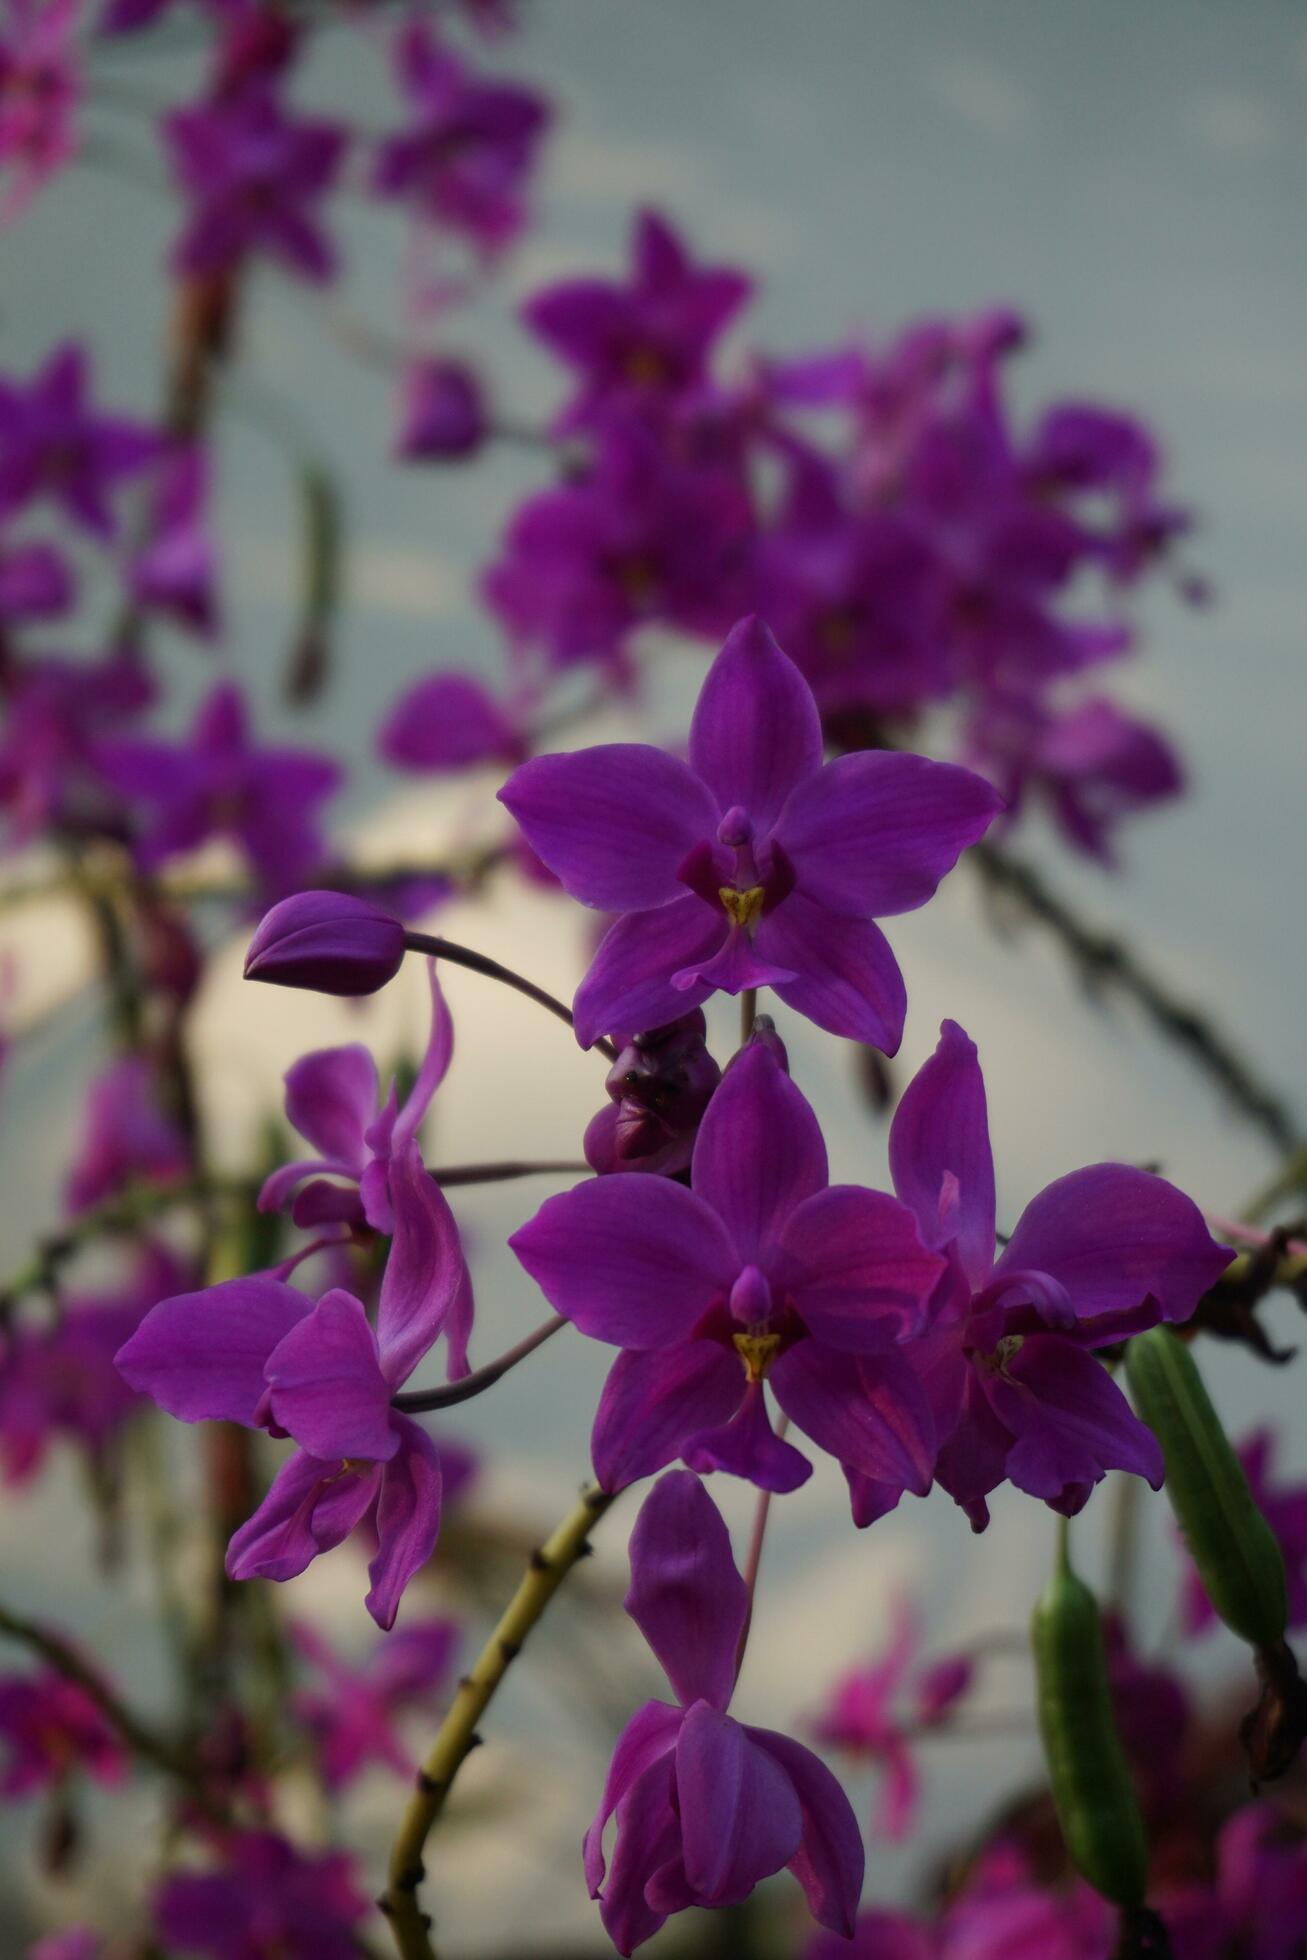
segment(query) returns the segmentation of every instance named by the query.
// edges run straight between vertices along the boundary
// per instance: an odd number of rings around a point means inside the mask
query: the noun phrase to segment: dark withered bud
[[[1307,1737],[1307,1687],[1299,1673],[1295,1657],[1284,1640],[1257,1649],[1254,1658],[1261,1689],[1258,1702],[1240,1724],[1240,1738],[1248,1759],[1251,1778],[1255,1786],[1279,1778],[1295,1763]]]
[[[706,1024],[703,1012],[697,1009],[675,1022],[646,1034],[616,1037],[619,1052],[605,1080],[610,1102],[591,1121],[584,1136],[584,1155],[599,1175],[632,1170],[673,1175],[689,1168],[697,1128],[722,1074],[705,1046]]]

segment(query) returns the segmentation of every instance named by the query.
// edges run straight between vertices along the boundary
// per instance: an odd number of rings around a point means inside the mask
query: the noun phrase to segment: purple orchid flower
[[[923,1725],[941,1724],[972,1684],[975,1666],[968,1657],[949,1658],[919,1672],[908,1701],[909,1682],[923,1641],[919,1617],[901,1598],[892,1605],[890,1642],[879,1659],[850,1670],[836,1683],[814,1730],[822,1744],[874,1759],[883,1769],[883,1781],[872,1823],[872,1834],[895,1843],[911,1835],[920,1806],[920,1782],[916,1762],[904,1728],[910,1718]]]
[[[20,217],[38,191],[76,155],[80,139],[79,124],[83,87],[76,36],[79,24],[80,0],[8,0],[8,30],[0,39],[0,170],[12,179],[0,200],[0,229]]]
[[[375,1061],[366,1046],[354,1044],[313,1052],[301,1058],[286,1072],[286,1117],[294,1129],[321,1152],[320,1157],[296,1161],[271,1173],[259,1194],[260,1211],[288,1210],[299,1227],[342,1221],[388,1234],[395,1228],[390,1183],[392,1164],[406,1155],[449,1068],[453,1053],[453,1025],[432,959],[428,964],[433,1019],[426,1051],[412,1087],[401,1107],[393,1080],[383,1105]],[[344,1185],[325,1182],[325,1177],[345,1180]]]
[[[127,1779],[128,1761],[120,1739],[88,1692],[50,1666],[32,1673],[0,1675],[0,1739],[7,1751],[7,1759],[0,1771],[0,1798],[15,1801],[56,1787],[77,1767],[105,1786],[118,1786]]]
[[[643,1171],[669,1176],[688,1172],[700,1121],[721,1079],[721,1070],[705,1046],[706,1020],[698,1008],[676,1022],[643,1035],[622,1036],[617,1042],[618,1054],[605,1080],[609,1101],[591,1120],[584,1134],[584,1155],[597,1174]]]
[[[421,360],[408,363],[402,377],[395,455],[402,462],[465,460],[480,451],[491,429],[483,382],[477,372],[465,362],[446,360]]]
[[[117,790],[140,809],[144,820],[134,848],[142,869],[154,870],[175,855],[192,850],[217,834],[235,841],[266,885],[274,890],[299,884],[323,859],[323,845],[317,826],[317,806],[338,788],[342,772],[337,762],[306,750],[254,745],[244,696],[234,682],[221,682],[211,691],[195,717],[189,739],[180,743],[143,740],[104,743],[99,758],[105,774]]]
[[[203,637],[214,637],[219,627],[217,592],[217,553],[207,519],[209,472],[205,453],[197,444],[173,451],[163,465],[156,489],[148,538],[131,565],[131,586],[137,605],[161,614]]]
[[[435,38],[426,24],[415,16],[402,28],[395,42],[396,83],[415,114],[413,128],[382,143],[377,154],[372,186],[379,196],[406,199],[424,216],[463,235],[487,257],[502,251],[522,230],[527,216],[525,192],[538,148],[552,116],[545,98],[525,88],[482,80]]]
[[[691,725],[688,762],[646,745],[617,744],[530,760],[499,792],[532,846],[574,898],[622,915],[607,933],[574,1001],[576,1037],[585,1047],[610,1029],[661,1025],[716,993],[771,986],[785,1003],[826,1030],[895,1053],[902,1037],[907,998],[898,964],[874,920],[924,905],[965,847],[981,837],[1002,805],[991,785],[964,769],[901,753],[862,752],[824,764],[820,717],[809,686],[760,621],[747,618],[732,631],[705,679]]]
[[[790,1491],[808,1479],[812,1465],[771,1430],[763,1385],[810,1440],[866,1475],[921,1494],[930,1486],[935,1436],[927,1399],[897,1343],[916,1329],[943,1266],[923,1245],[908,1209],[886,1195],[847,1185],[829,1186],[825,1146],[814,1113],[767,1047],[758,1042],[735,1057],[707,1108],[694,1147],[690,1188],[647,1172],[596,1178],[548,1200],[509,1243],[553,1306],[588,1335],[623,1349],[608,1377],[591,1438],[595,1470],[605,1489],[616,1489],[681,1458],[697,1470],[726,1469],[768,1490]]]
[[[211,102],[174,112],[164,119],[163,133],[178,184],[193,208],[172,253],[175,270],[200,278],[237,270],[253,253],[267,253],[290,272],[317,284],[329,280],[336,268],[336,253],[319,220],[318,208],[335,181],[349,138],[338,123],[287,116],[270,81],[257,79]]]
[[[1288,1589],[1288,1627],[1307,1627],[1307,1483],[1280,1484],[1272,1476],[1277,1441],[1271,1431],[1261,1427],[1242,1440],[1237,1451],[1254,1499],[1282,1550]],[[1190,1636],[1206,1633],[1218,1622],[1195,1566],[1187,1558],[1180,1601],[1183,1631]]]
[[[154,698],[153,683],[141,664],[124,654],[91,664],[46,655],[35,661],[0,662],[0,691],[6,710],[0,741],[0,805],[10,813],[9,843],[21,847],[52,825],[79,834],[105,831],[120,835],[125,819],[120,802],[105,778],[99,762],[101,742],[122,724],[132,722]]]
[[[0,1347],[0,1471],[10,1487],[22,1487],[39,1473],[52,1441],[63,1436],[84,1452],[94,1469],[103,1472],[122,1427],[144,1404],[114,1366],[114,1357],[151,1307],[185,1283],[185,1272],[173,1255],[160,1247],[147,1245],[128,1280],[109,1293],[66,1297],[59,1319],[51,1326],[14,1325]]]
[[[454,1324],[472,1300],[467,1271],[450,1209],[412,1147],[390,1167],[395,1235],[382,1282],[375,1332],[359,1299],[337,1287],[316,1301],[269,1275],[255,1275],[161,1302],[116,1359],[127,1381],[182,1421],[225,1420],[291,1437],[300,1447],[281,1468],[261,1506],[229,1543],[226,1569],[232,1578],[292,1579],[371,1516],[379,1549],[369,1568],[368,1611],[385,1630],[393,1624],[405,1586],[434,1550],[441,1515],[441,1470],[435,1447],[419,1425],[392,1407],[392,1398],[442,1333],[465,1345],[466,1330]]]
[[[65,1186],[65,1207],[73,1217],[85,1212],[139,1177],[167,1184],[181,1180],[191,1169],[191,1152],[179,1123],[162,1108],[155,1072],[147,1056],[128,1053],[117,1058],[95,1078],[86,1096],[83,1140]]]
[[[87,400],[92,382],[86,350],[69,342],[56,348],[27,387],[10,379],[0,380],[0,519],[9,517],[42,496],[54,500],[71,520],[101,541],[108,541],[116,530],[111,495],[116,486],[157,459],[162,447],[160,436],[140,423],[94,411]]]
[[[984,1086],[975,1046],[956,1023],[945,1021],[937,1049],[903,1093],[890,1130],[890,1163],[895,1190],[919,1220],[924,1241],[947,1256],[949,1267],[931,1309],[931,1328],[908,1350],[928,1390],[941,1441],[936,1476],[980,1530],[988,1521],[987,1495],[1005,1480],[1072,1516],[1109,1469],[1127,1470],[1160,1487],[1164,1473],[1160,1447],[1092,1352],[1160,1322],[1184,1322],[1230,1261],[1231,1253],[1213,1240],[1194,1202],[1158,1176],[1121,1164],[1092,1165],[1053,1182],[1027,1206],[1001,1256],[995,1259],[995,1195]],[[854,1483],[855,1512],[877,1516],[884,1507],[875,1489]]]
[[[526,753],[519,713],[501,703],[477,677],[456,672],[439,672],[421,680],[400,694],[378,732],[377,751],[388,764],[409,773],[448,773],[493,762],[516,765]]]
[[[76,594],[76,583],[72,569],[60,552],[50,545],[36,542],[26,544],[0,545],[0,641],[8,628],[22,621],[56,617],[71,610]]]
[[[166,1879],[154,1903],[158,1937],[178,1956],[205,1956],[212,1960],[251,1960],[251,1956],[276,1953],[280,1960],[358,1960],[357,1926],[372,1908],[355,1881],[351,1857],[342,1852],[306,1853],[273,1832],[244,1832],[229,1838],[224,1847],[225,1866],[213,1872],[175,1872]]]
[[[555,424],[559,434],[603,424],[613,417],[659,411],[705,382],[711,349],[751,294],[752,282],[745,274],[732,268],[695,266],[683,242],[665,219],[648,209],[637,215],[632,239],[630,279],[626,284],[594,278],[563,282],[534,295],[523,309],[524,324],[557,356],[582,376],[581,390]]]
[[[864,1869],[863,1847],[850,1804],[830,1771],[807,1749],[780,1733],[744,1726],[728,1714],[749,1606],[748,1590],[735,1567],[727,1528],[698,1478],[683,1470],[661,1477],[643,1504],[630,1541],[631,1586],[624,1604],[661,1663],[677,1698],[676,1705],[651,1700],[633,1716],[617,1743],[599,1808],[585,1839],[585,1869],[591,1897],[601,1898],[602,1921],[620,1954],[629,1955],[678,1910],[739,1904],[766,1878],[786,1866],[800,1882],[817,1921],[848,1937],[852,1930]],[[617,1838],[610,1868],[605,1862],[603,1831],[616,1813]]]
[[[404,1745],[395,1729],[395,1717],[407,1709],[433,1711],[444,1699],[460,1634],[458,1623],[448,1619],[428,1619],[387,1635],[360,1666],[348,1665],[315,1630],[301,1621],[290,1624],[290,1638],[297,1652],[321,1678],[322,1687],[297,1691],[292,1701],[296,1717],[310,1731],[326,1788],[334,1794],[350,1786],[371,1763],[380,1763],[402,1776],[411,1776],[415,1767],[411,1750]]]
[[[624,424],[609,427],[584,475],[526,499],[513,514],[498,558],[482,576],[482,595],[520,649],[538,649],[558,668],[591,661],[610,665],[616,680],[626,682],[625,640],[639,625],[652,621],[672,624],[687,632],[710,637],[725,631],[747,602],[746,559],[755,524],[749,492],[734,469],[696,466],[669,454],[645,427]]]
[[[1024,1851],[1001,1841],[988,1847],[973,1869],[962,1894],[952,1902],[936,1929],[938,1960],[1110,1960],[1118,1945],[1119,1923],[1117,1911],[1078,1876],[1056,1890],[1040,1885]]]

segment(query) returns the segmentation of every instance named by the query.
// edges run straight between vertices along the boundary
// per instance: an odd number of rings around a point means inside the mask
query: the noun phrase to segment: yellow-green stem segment
[[[470,1672],[463,1677],[447,1716],[419,1773],[391,1851],[387,1889],[377,1903],[389,1922],[400,1960],[436,1960],[429,1917],[420,1906],[419,1889],[425,1876],[423,1854],[429,1834],[441,1812],[463,1762],[479,1742],[478,1724],[526,1639],[569,1572],[589,1550],[589,1533],[614,1502],[614,1494],[591,1486],[532,1558],[525,1576]]]

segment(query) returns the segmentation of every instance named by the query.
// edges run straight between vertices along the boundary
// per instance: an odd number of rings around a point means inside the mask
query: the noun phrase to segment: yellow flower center
[[[737,926],[751,930],[757,923],[762,913],[765,895],[763,886],[755,886],[743,891],[723,885],[719,890],[719,897],[727,914]]]
[[[747,1378],[750,1383],[762,1382],[780,1345],[781,1336],[774,1332],[759,1333],[739,1332],[732,1335],[733,1343],[743,1362]]]

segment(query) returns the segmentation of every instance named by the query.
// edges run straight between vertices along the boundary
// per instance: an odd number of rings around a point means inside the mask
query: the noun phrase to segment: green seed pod
[[[1132,1912],[1143,1906],[1147,1881],[1147,1836],[1116,1726],[1098,1608],[1091,1590],[1063,1564],[1050,1580],[1034,1612],[1032,1632],[1040,1726],[1052,1795],[1067,1850],[1076,1868],[1102,1896]]]
[[[1226,1436],[1187,1346],[1168,1327],[1160,1326],[1131,1340],[1126,1351],[1127,1376],[1135,1408],[1157,1437],[1165,1456],[1165,1489],[1211,1603],[1224,1623],[1255,1648],[1269,1648],[1283,1642],[1287,1621],[1286,1578],[1280,1548],[1254,1500],[1242,1468]]]

